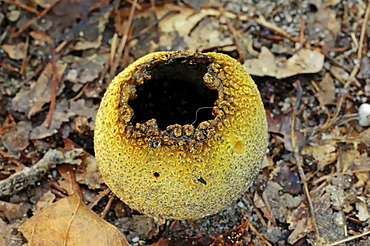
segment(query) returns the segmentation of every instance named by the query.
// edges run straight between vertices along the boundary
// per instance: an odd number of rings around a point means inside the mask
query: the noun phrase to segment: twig
[[[130,26],[132,25],[133,17],[134,15],[137,2],[137,0],[134,0],[133,4],[132,4],[131,8],[127,25],[123,36],[122,36],[120,44],[116,53],[116,56],[114,61],[111,67],[110,68],[110,76],[109,80],[111,80],[116,72],[116,70],[118,66],[119,61],[123,53],[127,40],[128,35],[130,30]]]
[[[111,207],[115,196],[113,195],[112,194],[109,198],[107,203],[104,209],[101,214],[101,218],[105,219]]]
[[[295,37],[291,35],[287,32],[280,28],[274,24],[267,21],[261,13],[258,13],[258,18],[254,20],[257,22],[257,23],[271,30],[276,33],[281,35],[285,37],[291,41],[294,42],[300,42],[299,38]]]
[[[54,167],[58,164],[65,163],[74,164],[78,164],[82,161],[77,159],[84,151],[81,149],[75,149],[68,151],[59,150],[53,149],[49,149],[46,153],[43,158],[39,160],[36,164],[31,167],[27,167],[5,179],[0,181],[0,197],[12,195],[39,180],[45,175],[48,170]]]
[[[60,0],[57,0],[51,4],[50,7],[44,9],[37,17],[33,18],[26,23],[26,24],[19,28],[20,29],[16,32],[11,34],[11,38],[15,38],[16,37],[31,26],[34,23],[45,16],[59,1]]]
[[[263,227],[264,226],[266,229],[267,227],[267,225],[262,216],[262,215],[256,206],[254,202],[251,198],[249,194],[246,194],[246,197],[251,205],[252,205],[253,209],[260,221]]]
[[[8,34],[10,29],[10,25],[8,25],[5,29],[4,31],[3,29],[3,34],[0,35],[0,46],[2,44]]]
[[[90,82],[86,82],[82,87],[76,96],[74,96],[71,100],[75,101],[81,97],[85,91],[86,89],[90,84]]]
[[[361,173],[366,172],[370,172],[370,169],[355,169],[357,170],[353,170],[344,172],[336,173],[332,173],[328,175],[323,176],[317,179],[313,182],[313,185],[316,185],[321,182],[331,178],[334,176],[339,176],[349,174]]]
[[[342,54],[339,55],[335,57],[335,60],[339,60],[345,58],[346,58],[352,54],[354,52],[358,50],[359,45],[356,37],[354,33],[350,33],[350,34],[352,41],[351,49],[346,51]]]
[[[55,50],[56,49],[52,48],[52,62],[51,60],[52,68],[51,90],[50,99],[50,105],[48,113],[46,119],[46,127],[49,128],[50,128],[52,121],[53,114],[55,107],[56,103],[57,83],[57,77],[58,77],[57,73],[56,62],[56,57]]]
[[[133,42],[131,43],[130,44],[129,40],[132,36],[133,31],[135,27],[135,23],[132,23],[132,25],[130,25],[128,34],[127,35],[127,40],[125,46],[125,48],[122,55],[121,60],[121,64],[124,68],[125,67],[128,65],[129,52],[134,44]]]
[[[8,70],[15,72],[19,71],[20,70],[16,67],[14,67],[10,65],[3,62],[0,62],[0,67],[2,67]]]
[[[24,47],[22,51],[23,53],[23,57],[21,65],[20,72],[19,72],[22,76],[25,72],[27,63],[28,50],[29,44],[29,35],[27,35]]]
[[[97,205],[100,200],[111,192],[109,188],[106,188],[106,189],[102,191],[94,197],[94,200],[88,205],[91,209],[95,206]]]
[[[357,74],[361,67],[361,63],[363,48],[363,44],[365,36],[367,25],[368,20],[370,13],[370,0],[367,6],[364,19],[362,25],[360,37],[360,40],[358,44],[355,43],[358,50],[357,54],[357,58],[358,62],[354,67],[351,73],[347,82],[345,83],[344,88],[345,89],[349,88],[350,85],[354,82],[358,82],[355,78]],[[331,126],[336,122],[343,104],[346,94],[342,93],[339,98],[337,102],[336,108],[333,117],[327,120],[323,126],[321,131],[323,131],[327,129]]]
[[[32,79],[45,68],[46,64],[44,63],[40,65],[32,74],[17,85],[17,89],[21,88],[24,84],[28,82]]]
[[[303,47],[305,42],[306,42],[305,37],[304,39],[305,27],[305,20],[303,16],[301,17],[301,21],[300,36],[299,35],[300,43],[300,47]]]
[[[370,12],[370,1],[369,1],[367,6],[364,18],[362,25],[360,37],[360,40],[358,49],[357,58],[359,63],[358,63],[359,65],[362,58],[363,44],[366,31],[367,25],[368,20]]]
[[[262,211],[265,210],[264,213],[265,215],[268,219],[270,223],[274,226],[278,225],[277,224],[275,218],[275,217],[271,208],[268,197],[267,198],[266,192],[263,192],[261,197],[264,202],[265,206],[265,208],[262,208]]]
[[[302,89],[300,81],[299,80],[293,85],[296,87],[297,93],[297,97],[293,109],[291,125],[291,131],[292,147],[294,151],[294,155],[296,162],[297,170],[304,188],[304,192],[307,200],[312,221],[313,226],[314,228],[316,240],[319,241],[320,237],[320,235],[316,221],[316,218],[313,205],[309,191],[305,174],[302,167],[303,161],[300,153],[301,145],[297,143],[297,138],[295,134],[295,125],[296,119],[298,116],[298,111],[302,95]]]
[[[31,7],[20,2],[19,2],[12,0],[1,0],[3,1],[16,6],[25,10],[29,12],[33,13],[37,15],[40,15],[40,12],[37,10]]]
[[[244,62],[246,60],[245,55],[244,49],[244,45],[242,45],[239,39],[238,34],[231,21],[229,17],[225,15],[225,10],[221,3],[219,2],[218,1],[219,9],[219,10],[222,16],[223,16],[226,18],[226,22],[229,29],[232,35],[236,46],[239,54],[239,60],[240,62]]]
[[[0,156],[1,154],[4,158],[8,158],[9,160],[10,161],[16,165],[16,166],[21,167],[26,167],[25,165],[16,159],[17,157],[13,155],[11,155],[6,152],[2,150],[0,150]]]
[[[329,246],[333,246],[348,242],[359,238],[362,237],[366,236],[366,235],[370,234],[370,230],[366,231],[362,233],[357,235],[351,236],[347,238],[336,241],[333,243],[329,244]]]
[[[251,230],[252,231],[266,244],[264,245],[271,246],[272,246],[261,233],[259,233],[257,229],[249,222],[248,221],[248,225]]]
[[[109,59],[109,63],[110,67],[113,67],[115,59],[116,50],[117,50],[118,37],[118,33],[116,31],[113,36],[111,40],[110,54]]]

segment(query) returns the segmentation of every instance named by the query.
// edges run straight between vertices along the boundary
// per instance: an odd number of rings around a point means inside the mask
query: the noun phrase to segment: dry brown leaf
[[[157,223],[160,222],[154,218],[147,215],[133,215],[132,217],[133,221],[131,227],[130,225],[130,230],[132,230],[138,233],[139,237],[145,239],[145,238],[150,239],[159,234],[160,229],[159,227],[165,222],[161,223]]]
[[[67,194],[72,194],[77,193],[81,194],[81,190],[79,186],[76,181],[74,166],[68,164],[58,165],[57,169],[63,180],[59,180],[58,182],[61,188],[67,192]]]
[[[365,144],[370,144],[370,128],[368,128],[366,129],[360,133],[360,137],[361,141]]]
[[[15,111],[27,113],[28,118],[39,112],[46,103],[50,102],[51,87],[52,67],[50,62],[45,68],[37,80],[37,82],[31,82],[29,87],[24,86],[17,94],[12,100],[12,109]],[[67,64],[57,62],[56,66],[57,76],[57,81],[60,81],[63,74],[67,66]],[[57,89],[57,96],[61,93],[63,89],[63,85]]]
[[[318,228],[321,235],[325,235],[325,239],[320,239],[326,241],[335,241],[338,237],[342,239],[345,235],[343,224],[345,224],[345,218],[344,214],[341,210],[337,211],[333,210],[332,197],[339,195],[335,194],[330,194],[323,191],[322,195],[317,194],[316,196],[312,196],[313,205],[316,217],[316,224]],[[329,243],[319,244],[322,245],[326,245]]]
[[[169,16],[159,23],[159,27],[161,31],[166,32],[164,33],[178,32],[181,37],[188,36],[190,32],[199,21],[209,14],[206,9],[197,12],[193,9],[188,7],[181,7],[177,5],[172,4],[168,4],[156,10],[159,19],[170,11],[176,11],[178,12]]]
[[[328,73],[327,72],[319,85],[321,90],[317,93],[317,96],[321,106],[324,106],[333,103],[335,99],[335,90],[334,81],[330,74]]]
[[[25,47],[25,43],[21,42],[23,43],[11,44],[5,44],[0,46],[8,55],[11,59],[19,60],[23,58],[24,57]]]
[[[179,6],[176,4],[167,4],[156,9],[156,13],[159,19],[172,11],[172,13],[165,18],[158,24],[161,34],[159,40],[159,46],[165,47],[168,49],[186,49],[189,51],[195,51],[217,46],[229,45],[233,43],[232,39],[224,36],[218,29],[222,29],[217,20],[222,14],[219,10],[211,8],[203,8],[198,11],[185,6]],[[229,12],[225,12],[225,15],[230,18],[237,18],[237,16]],[[175,35],[179,38],[174,38]],[[147,13],[143,15],[148,15]]]
[[[30,208],[29,204],[27,203],[22,203],[18,204],[9,202],[1,201],[0,199],[0,216],[11,222],[13,222],[17,220],[22,219],[27,216],[27,212]]]
[[[35,0],[35,3],[43,8],[47,8],[53,5],[56,0]]]
[[[1,219],[0,220],[0,228],[2,232],[2,235],[0,237],[0,245],[7,245],[6,240],[5,242],[5,237],[6,235],[10,235],[11,234],[10,232],[10,228],[8,228],[5,222]]]
[[[346,70],[341,67],[337,66],[332,66],[330,69],[330,73],[337,79],[341,82],[344,83],[346,83],[349,79],[350,75],[349,74]]]
[[[356,215],[360,221],[365,221],[369,219],[370,217],[369,212],[367,208],[366,199],[362,197],[361,198],[357,203],[356,201],[356,208],[358,211],[358,213]]]
[[[278,115],[276,116],[268,110],[266,114],[267,118],[269,131],[279,133],[283,135],[284,137],[284,145],[286,150],[290,151],[294,151],[292,146],[291,131],[291,127],[292,115],[291,113],[282,115]],[[301,131],[297,130],[295,132],[295,136],[298,142],[303,141],[304,137],[303,133]],[[302,129],[302,124],[299,118],[296,118],[295,123],[295,129]]]
[[[335,143],[329,143],[324,145],[316,146],[305,146],[302,150],[302,155],[308,155],[313,156],[314,159],[318,162],[318,166],[317,170],[321,170],[326,166],[332,163],[337,160],[338,153],[337,152],[337,148]]]
[[[10,152],[8,153],[13,153],[15,154],[20,152],[24,150],[29,144],[29,134],[31,129],[31,125],[30,122],[25,121],[21,121],[19,122],[18,122],[15,129],[7,132],[3,134],[0,137],[4,146]]]
[[[49,206],[52,204],[56,197],[52,191],[50,190],[44,193],[43,193],[39,200],[37,201],[36,208],[36,212],[40,211]]]
[[[78,167],[77,171],[76,172],[76,179],[78,183],[82,184],[86,184],[91,189],[97,189],[101,188],[101,184],[104,184],[101,174],[98,170],[96,159],[91,155],[90,155],[83,159],[82,163]]]
[[[74,193],[74,195],[64,198],[48,207],[31,218],[19,227],[19,229],[28,241],[28,245],[74,245],[78,246],[103,245],[129,245],[123,235],[113,226],[101,218],[96,214],[87,206],[83,203],[78,195]]]
[[[47,137],[57,133],[61,126],[63,122],[69,122],[70,117],[77,115],[81,116],[85,116],[90,119],[89,124],[90,129],[93,129],[94,125],[94,121],[97,110],[97,105],[89,105],[82,99],[75,101],[68,101],[64,99],[57,104],[53,114],[51,125],[48,128],[48,122],[46,118],[43,123],[31,130],[30,139],[39,139]]]
[[[348,144],[345,149],[339,149],[339,158],[338,156],[339,167],[342,172],[345,172],[353,170],[364,169],[369,168],[370,166],[369,167],[368,156],[366,159],[366,155],[362,156],[358,150],[358,142],[352,140],[352,144]],[[361,173],[355,173],[356,176],[359,177],[363,174]],[[365,181],[361,179],[357,181],[360,182]],[[368,177],[367,173],[365,171],[366,177]],[[356,184],[353,186],[357,187]]]
[[[244,67],[249,74],[259,76],[268,76],[275,77],[279,79],[288,77],[299,74],[311,73],[315,73],[319,72],[322,68],[324,64],[324,55],[317,51],[304,48],[299,50],[290,58],[286,60],[277,59],[271,52],[268,48],[262,47],[259,55],[257,59],[249,59],[244,62]]]
[[[67,80],[74,83],[84,84],[84,83],[93,81],[93,80],[97,79],[104,68],[104,62],[106,62],[106,58],[102,56],[98,56],[94,55],[85,59],[81,59],[76,57],[74,57],[75,61],[70,67],[70,68],[65,78]]]
[[[63,122],[68,122],[70,117],[74,116],[76,113],[73,111],[69,110],[69,105],[68,100],[64,99],[59,103],[58,103],[54,111],[52,121],[50,126],[48,126],[48,122],[47,118],[41,125],[36,127],[32,130],[30,135],[30,139],[39,139],[47,137],[57,133]]]
[[[74,44],[71,48],[73,48],[75,50],[85,50],[94,48],[98,48],[101,44],[103,37],[103,35],[98,35],[96,39],[92,40],[80,40]]]
[[[11,238],[15,236],[12,235],[13,228],[5,222],[0,218],[0,245],[6,246],[7,245],[12,245],[11,242]]]
[[[289,227],[290,230],[293,230],[291,234],[289,236],[287,240],[288,244],[293,244],[313,231],[313,226],[311,217],[309,216],[309,212],[306,204],[305,203],[301,203],[299,207],[293,210],[288,210],[288,213],[286,222],[290,224]]]
[[[52,44],[53,40],[45,31],[32,31],[31,30],[30,35],[32,38],[41,42],[44,42],[48,44]]]

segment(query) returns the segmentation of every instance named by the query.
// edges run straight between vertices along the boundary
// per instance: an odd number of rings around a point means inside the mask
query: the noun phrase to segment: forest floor
[[[200,245],[370,245],[370,184],[369,180],[370,162],[370,113],[368,102],[370,98],[370,26],[369,21],[370,3],[362,0],[277,0],[273,1],[235,0],[122,1],[118,0],[0,0],[0,245],[22,245],[27,242],[40,245],[124,245]],[[221,213],[199,220],[187,221],[165,220],[141,214],[131,209],[112,194],[100,176],[94,156],[93,140],[95,116],[104,92],[114,76],[137,58],[152,52],[174,50],[225,53],[237,59],[253,77],[261,93],[269,125],[269,143],[262,170],[249,190],[233,205]]]

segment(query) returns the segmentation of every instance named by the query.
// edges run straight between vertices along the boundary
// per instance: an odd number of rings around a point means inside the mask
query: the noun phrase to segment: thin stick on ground
[[[37,17],[33,18],[30,20],[25,24],[21,27],[19,29],[17,32],[10,34],[11,38],[15,38],[16,37],[20,34],[26,30],[33,24],[37,21],[45,16],[59,1],[60,0],[55,0],[50,6],[50,7],[44,9]]]
[[[115,196],[113,195],[112,194],[109,198],[107,203],[104,209],[101,214],[101,218],[105,219],[107,217],[108,213],[111,208],[113,201],[113,200]]]
[[[106,189],[100,192],[98,193],[100,194],[97,194],[92,202],[88,205],[91,209],[98,204],[98,203],[102,198],[106,196],[111,192],[109,188],[106,188]]]
[[[367,6],[364,18],[362,25],[360,37],[360,39],[357,56],[359,63],[358,63],[359,65],[362,58],[363,44],[366,32],[366,31],[368,20],[370,13],[370,1],[369,1]]]
[[[14,0],[1,0],[3,1],[16,6],[29,12],[33,13],[37,15],[40,15],[40,12],[37,10],[25,4],[18,2]]]
[[[361,67],[361,63],[363,50],[363,44],[366,32],[367,24],[369,18],[370,12],[370,0],[367,6],[364,18],[362,25],[359,44],[358,43],[357,58],[358,62],[354,67],[347,81],[344,86],[345,89],[349,88],[353,82],[356,82],[356,76],[359,71]],[[346,94],[342,93],[339,98],[336,107],[333,117],[326,122],[322,128],[322,131],[324,131],[330,127],[337,122],[342,106],[343,103],[345,99]]]
[[[233,37],[235,45],[236,45],[238,53],[239,53],[239,60],[240,62],[244,62],[246,60],[244,52],[244,45],[242,45],[239,39],[239,36],[237,32],[230,19],[226,14],[225,16],[225,10],[221,3],[219,1],[219,8],[221,15],[225,17],[228,28],[230,31]]]
[[[49,149],[46,153],[43,158],[39,160],[36,164],[31,167],[27,167],[3,180],[0,181],[0,197],[12,195],[39,180],[45,175],[48,170],[54,167],[58,164],[66,163],[71,164],[78,164],[82,161],[77,158],[84,152],[82,149],[75,149],[68,151],[52,149]]]
[[[301,20],[300,35],[299,37],[300,41],[300,47],[303,47],[306,41],[304,37],[305,31],[305,19],[302,15]]]
[[[52,48],[52,60],[51,62],[52,66],[51,87],[50,100],[50,104],[49,111],[46,118],[47,119],[46,123],[46,127],[49,128],[51,127],[53,114],[55,107],[56,103],[57,85],[57,77],[58,77],[57,73],[56,62],[56,57],[55,50],[56,49]]]
[[[366,236],[370,234],[370,230],[366,231],[362,233],[357,235],[351,236],[347,238],[336,241],[330,244],[329,245],[329,246],[333,246],[345,243],[362,237]]]
[[[283,36],[291,41],[296,43],[299,42],[300,42],[300,38],[295,37],[291,35],[287,32],[280,28],[274,24],[267,21],[261,13],[258,13],[258,18],[255,19],[255,20],[258,24],[263,26],[278,34]]]
[[[121,40],[120,44],[116,53],[116,56],[112,65],[110,68],[110,76],[109,80],[111,80],[116,72],[116,70],[118,66],[119,60],[120,60],[127,42],[128,37],[130,29],[130,27],[132,24],[135,11],[137,3],[137,0],[134,0],[134,2],[132,4],[129,16],[128,22]]]
[[[295,134],[295,125],[296,119],[298,116],[298,111],[302,95],[302,89],[300,81],[296,81],[295,85],[297,92],[297,96],[293,110],[291,125],[291,131],[292,147],[294,151],[294,155],[299,176],[303,185],[304,189],[304,191],[308,204],[311,218],[315,233],[316,240],[319,241],[320,237],[320,235],[318,227],[316,222],[316,218],[312,201],[308,187],[307,183],[307,179],[304,172],[302,167],[303,163],[302,157],[300,153],[300,151],[302,143],[300,144],[297,143],[297,138]]]
[[[266,244],[264,245],[271,246],[272,246],[261,233],[259,233],[257,229],[250,223],[248,223],[248,225],[251,230],[252,231]]]

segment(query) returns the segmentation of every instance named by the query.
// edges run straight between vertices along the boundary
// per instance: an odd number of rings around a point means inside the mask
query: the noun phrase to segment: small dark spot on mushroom
[[[201,177],[200,176],[197,180],[201,183],[205,185],[208,183]]]
[[[154,177],[159,177],[161,175],[157,172],[154,172]]]

